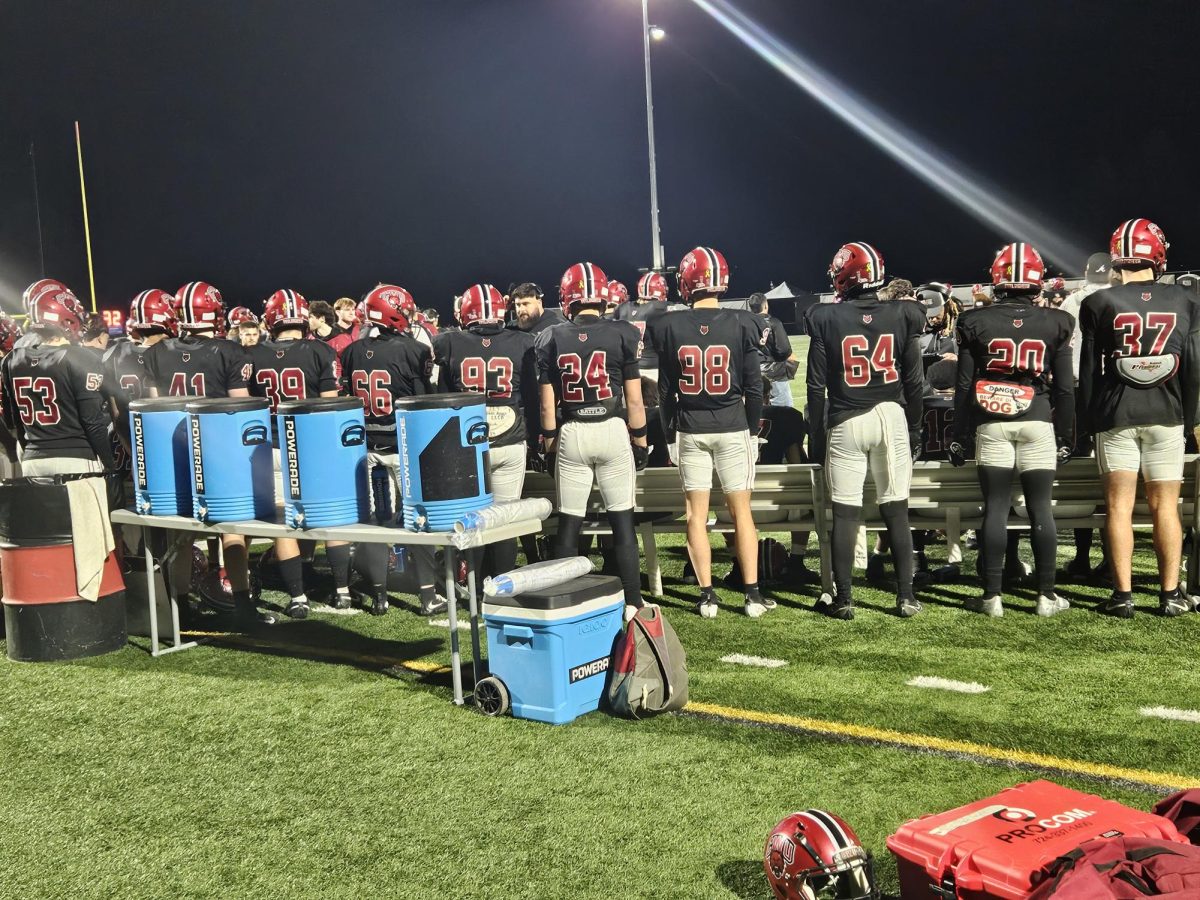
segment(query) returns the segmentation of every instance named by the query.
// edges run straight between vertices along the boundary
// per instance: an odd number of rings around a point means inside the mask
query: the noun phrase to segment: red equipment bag
[[[1200,789],[1191,789],[1178,792],[1167,797],[1160,801],[1152,808],[1153,812],[1171,820],[1179,831],[1192,843],[1200,846]]]
[[[1194,900],[1200,896],[1200,848],[1190,844],[1183,845],[1140,837],[1118,837],[1088,841],[1057,862],[1052,880],[1043,883],[1031,896],[1031,900],[1132,900],[1148,896],[1168,898],[1172,900]]]
[[[995,795],[943,813],[923,817],[904,824],[886,842],[897,858],[902,900],[1028,900],[1033,889],[1046,879],[1056,861],[1088,840],[1129,835],[1144,836],[1162,843],[1186,843],[1168,819],[1092,795],[1074,791],[1042,779],[1010,788]]]

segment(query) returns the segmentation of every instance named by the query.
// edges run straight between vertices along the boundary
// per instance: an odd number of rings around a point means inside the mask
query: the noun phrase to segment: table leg
[[[462,706],[464,703],[461,674],[461,660],[457,622],[455,582],[455,552],[452,546],[447,545],[444,551],[445,581],[451,648],[451,669],[454,704]]]
[[[472,645],[472,661],[473,683],[477,683],[480,678],[481,645],[479,631],[479,614],[477,592],[477,577],[474,562],[474,555],[469,549],[465,554],[467,565],[468,606],[470,622]]]
[[[145,572],[147,584],[147,589],[151,643],[151,653],[153,657],[159,656],[159,644],[158,621],[156,605],[156,595],[154,573],[154,562],[150,540],[150,529],[144,525],[141,530],[144,553]]]
[[[178,604],[173,590],[168,586],[168,599],[171,609],[172,631],[172,646],[160,647],[159,638],[156,591],[154,573],[154,561],[150,543],[150,529],[143,525],[142,532],[146,570],[151,638],[151,653],[154,658],[170,653],[191,648],[199,644],[195,641],[183,642],[181,633]],[[171,560],[178,551],[178,538],[169,541],[160,570],[166,572]]]

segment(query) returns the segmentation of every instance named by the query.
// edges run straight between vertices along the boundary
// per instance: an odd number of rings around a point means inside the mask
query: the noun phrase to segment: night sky
[[[554,295],[567,265],[586,258],[630,284],[650,256],[641,16],[638,0],[451,0],[359,2],[8,0],[0,9],[0,299],[11,312],[24,285],[40,274],[29,144],[35,142],[47,272],[86,294],[87,283],[72,121],[81,122],[100,304],[122,306],[139,290],[204,278],[221,288],[229,305],[255,305],[276,288],[291,287],[313,299],[360,295],[379,280],[405,285],[421,304],[449,308],[451,296],[475,281],[539,281]],[[1200,184],[1196,0],[975,0],[740,0],[738,6],[814,62],[995,184],[1077,246],[1105,250],[1110,231],[1126,217],[1147,216],[1161,224],[1171,241],[1170,268],[1200,267]],[[823,290],[828,259],[844,240],[866,240],[881,248],[891,274],[964,283],[981,280],[996,248],[1023,235],[995,233],[908,172],[768,66],[689,0],[651,0],[651,17],[669,36],[652,47],[662,233],[670,265],[698,242],[722,249],[732,265],[732,294],[744,295],[784,279],[797,288]]]

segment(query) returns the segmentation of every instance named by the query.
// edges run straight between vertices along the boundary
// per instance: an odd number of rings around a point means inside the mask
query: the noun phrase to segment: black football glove
[[[631,443],[631,447],[636,471],[641,472],[647,468],[649,459],[650,448]]]
[[[1073,447],[1071,442],[1059,439],[1056,454],[1057,465],[1061,466],[1070,460],[1073,455]]]
[[[556,477],[556,458],[557,454],[555,452],[545,453],[543,458],[545,467],[544,472],[552,477]]]
[[[923,430],[919,428],[915,429],[909,431],[910,453],[913,462],[919,461],[924,452],[924,443]]]
[[[972,454],[969,448],[959,441],[955,440],[950,443],[947,448],[947,452],[950,462],[956,467],[961,467],[966,463]]]

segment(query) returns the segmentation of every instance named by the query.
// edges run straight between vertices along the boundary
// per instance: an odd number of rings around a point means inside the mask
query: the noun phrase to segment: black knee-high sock
[[[277,560],[278,571],[289,596],[293,598],[304,595],[303,568],[301,557],[297,556],[289,559],[281,559]]]
[[[851,587],[854,553],[859,523],[860,511],[859,507],[833,502],[833,530],[831,542],[833,573],[836,594],[839,600],[849,600],[851,596]]]
[[[386,590],[388,559],[388,545],[377,543],[359,543],[356,548],[356,562],[365,575],[372,589],[373,596],[377,596]]]
[[[908,505],[907,500],[898,500],[879,504],[880,513],[885,523],[892,551],[894,565],[896,573],[899,596],[911,597],[913,578],[913,540],[909,522]]]
[[[616,512],[609,511],[607,515],[613,534],[613,550],[624,591],[625,604],[639,607],[643,605],[641,593],[641,576],[638,546],[634,521],[634,513],[632,509]]]
[[[1093,543],[1093,537],[1094,533],[1093,529],[1087,528],[1077,528],[1073,530],[1074,534],[1075,555],[1076,559],[1088,561]]]
[[[577,556],[579,549],[579,537],[583,520],[581,516],[560,513],[557,518],[557,531],[555,543],[555,558],[559,559]]]
[[[1021,474],[1021,480],[1031,523],[1031,540],[1034,556],[1038,589],[1040,594],[1051,594],[1055,587],[1057,536],[1052,505],[1052,487],[1055,474],[1054,470],[1033,470]]]
[[[1012,470],[993,466],[980,466],[978,472],[985,503],[982,537],[982,546],[984,577],[984,592],[987,597],[1001,594],[1006,549],[1008,542],[1007,522],[1011,503]]]
[[[339,545],[326,546],[326,557],[332,572],[335,589],[348,588],[350,581],[350,547],[347,543]]]

